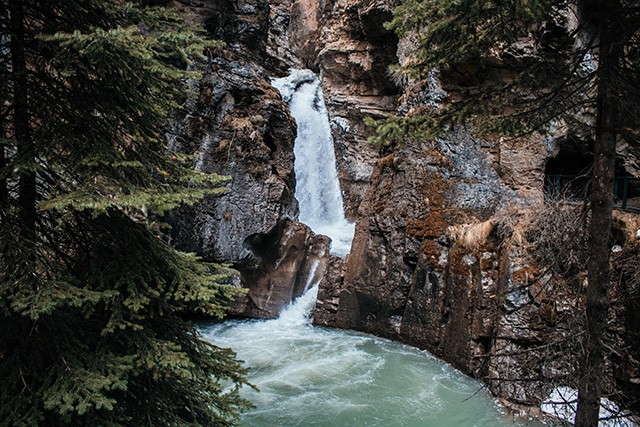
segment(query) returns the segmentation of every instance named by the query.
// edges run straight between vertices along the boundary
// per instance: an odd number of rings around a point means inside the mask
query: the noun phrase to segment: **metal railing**
[[[584,175],[554,174],[548,174],[545,178],[545,192],[555,191],[557,194],[568,193],[577,198],[585,197],[592,176]],[[628,176],[616,176],[614,179],[614,208],[619,208],[624,211],[631,210],[640,212],[640,207],[628,206],[628,203],[631,187],[635,187],[633,193],[637,193],[640,197],[640,178]]]

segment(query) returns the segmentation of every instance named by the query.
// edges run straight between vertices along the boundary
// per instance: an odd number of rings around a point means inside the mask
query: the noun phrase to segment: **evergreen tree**
[[[415,77],[423,77],[434,69],[456,78],[443,82],[449,95],[439,106],[414,112],[410,117],[391,118],[378,124],[378,135],[374,140],[381,143],[401,143],[408,138],[416,140],[434,137],[457,125],[472,124],[478,133],[494,133],[521,136],[533,132],[548,133],[559,126],[593,136],[595,149],[591,188],[590,260],[588,266],[589,283],[586,295],[587,334],[584,344],[585,351],[578,381],[579,394],[576,426],[597,426],[604,362],[603,341],[608,317],[609,261],[616,140],[622,138],[637,145],[640,113],[640,74],[639,70],[640,4],[635,0],[516,0],[500,1],[478,0],[403,0],[388,25],[401,36],[411,35],[415,40],[414,61],[395,71]]]
[[[108,0],[1,0],[0,71],[0,300],[0,426],[109,425],[174,425],[207,426],[233,425],[239,413],[250,405],[239,396],[239,389],[246,384],[245,372],[233,352],[204,342],[184,315],[195,312],[221,317],[224,302],[235,294],[235,288],[224,284],[229,272],[224,266],[201,262],[196,256],[175,251],[161,238],[159,219],[166,210],[225,190],[219,185],[225,178],[193,171],[191,159],[171,152],[163,135],[168,114],[177,106],[183,80],[197,75],[187,70],[191,58],[214,54],[218,44],[205,38],[183,23],[182,17],[167,10]]]

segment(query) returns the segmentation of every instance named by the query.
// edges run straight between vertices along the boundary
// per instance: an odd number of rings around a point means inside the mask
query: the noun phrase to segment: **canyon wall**
[[[393,81],[387,71],[389,64],[407,60],[408,40],[400,40],[383,28],[397,0],[231,0],[223,1],[179,2],[214,36],[228,45],[199,66],[204,76],[193,83],[184,113],[176,119],[169,136],[176,150],[195,155],[197,168],[230,176],[230,192],[182,209],[173,217],[173,238],[178,248],[199,253],[207,260],[229,263],[239,270],[238,285],[248,289],[248,296],[232,304],[232,314],[271,318],[309,282],[310,266],[317,260],[316,281],[324,271],[313,321],[318,325],[359,330],[403,341],[428,350],[467,373],[486,382],[493,393],[517,404],[538,405],[554,385],[563,384],[574,373],[581,329],[579,306],[584,287],[583,268],[568,273],[555,270],[534,250],[548,231],[539,221],[545,195],[545,172],[554,157],[570,156],[571,137],[507,139],[475,137],[469,129],[459,128],[445,138],[395,147],[376,146],[365,142],[374,130],[365,124],[365,117],[380,118],[388,114],[406,114],[438,103],[446,94],[436,73],[422,81]],[[352,251],[345,259],[327,255],[329,242],[298,222],[292,152],[296,126],[279,94],[269,83],[269,77],[284,76],[289,68],[310,68],[320,75],[331,120],[339,172],[347,216],[357,222]],[[616,242],[619,246],[611,338],[617,350],[609,366],[609,386],[640,395],[640,343],[633,314],[639,294],[624,261],[638,252],[632,217],[620,218]],[[621,144],[626,170],[635,174],[634,148]],[[563,207],[548,218],[563,217]]]
[[[363,196],[359,199],[356,231],[351,252],[345,260],[332,259],[320,288],[314,319],[316,325],[358,330],[395,339],[426,349],[466,373],[486,382],[492,392],[516,405],[535,406],[548,396],[552,388],[561,385],[575,386],[583,327],[582,299],[584,295],[586,258],[582,257],[588,241],[565,237],[587,232],[570,228],[580,219],[580,213],[559,203],[546,201],[545,173],[568,173],[568,167],[585,167],[577,161],[589,148],[576,148],[576,139],[569,129],[558,129],[554,137],[502,138],[477,138],[469,129],[459,128],[434,141],[407,142],[401,147],[379,147],[379,157],[371,157],[373,168]],[[632,331],[621,326],[610,328],[612,349],[604,389],[613,394],[623,390],[630,396],[639,396],[640,366],[635,349],[640,344]],[[396,88],[396,114],[409,114],[438,105],[447,95],[440,81],[457,81],[462,76],[433,73],[421,81],[403,80]],[[336,84],[345,75],[333,64],[334,58],[346,58],[334,52],[327,57],[329,65],[318,65],[329,92],[339,102],[329,103],[338,117],[345,110],[339,100],[349,87]],[[377,15],[384,18],[394,3],[355,1],[334,3],[332,11],[379,8]],[[621,252],[637,252],[635,230],[627,217],[616,233]],[[626,324],[629,311],[639,302],[637,296],[615,302],[611,324]],[[398,63],[408,61],[411,40],[394,41]],[[391,88],[388,75],[377,74],[378,87],[369,91],[383,93]],[[620,159],[623,166],[634,162],[623,140],[618,151],[628,154]],[[329,12],[324,22],[341,29],[347,20],[335,20]],[[358,113],[378,118],[384,111],[370,111],[364,102]],[[556,267],[575,255],[571,271]],[[614,296],[626,289],[622,279],[613,285]],[[366,32],[344,31],[348,35],[359,34],[362,44],[367,44]],[[322,52],[329,37],[320,38],[315,51]],[[352,63],[348,69],[366,75],[367,71]],[[373,68],[388,66],[381,55]],[[354,112],[360,99],[351,92]],[[613,267],[617,278],[622,276],[620,265]],[[634,168],[624,167],[620,173],[634,173]],[[354,129],[355,139],[366,133]],[[380,26],[376,34],[386,34]],[[327,30],[330,35],[339,31]]]
[[[469,132],[462,130],[447,138],[418,146],[404,146],[378,161],[372,173],[371,184],[360,207],[358,224],[351,252],[341,270],[329,270],[321,286],[314,320],[318,325],[360,330],[402,341],[426,349],[474,377],[511,381],[489,381],[489,387],[497,394],[523,404],[533,404],[544,398],[546,390],[530,378],[539,378],[540,365],[523,363],[515,354],[543,343],[554,327],[543,298],[534,298],[537,278],[533,262],[517,247],[503,245],[504,239],[498,235],[497,216],[510,207],[528,202],[501,181],[494,167],[495,159],[490,153],[490,143],[474,138]]]

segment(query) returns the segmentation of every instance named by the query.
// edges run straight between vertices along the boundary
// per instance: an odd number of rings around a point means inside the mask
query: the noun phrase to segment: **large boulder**
[[[245,247],[250,257],[237,266],[244,282],[249,289],[246,297],[238,299],[231,307],[231,313],[267,318],[276,317],[284,306],[305,292],[312,286],[319,282],[324,273],[331,240],[327,236],[315,235],[306,225],[290,220],[285,220],[280,222],[266,234],[260,233],[249,236],[245,242]]]

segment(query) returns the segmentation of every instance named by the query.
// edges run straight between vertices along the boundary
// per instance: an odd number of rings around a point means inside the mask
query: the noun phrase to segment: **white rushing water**
[[[332,240],[331,253],[344,257],[349,252],[354,232],[354,224],[345,219],[342,196],[337,173],[335,156],[327,109],[325,105],[319,80],[315,74],[309,70],[292,70],[290,76],[284,78],[272,79],[272,85],[278,89],[289,106],[291,113],[297,124],[297,135],[294,146],[296,185],[295,196],[299,203],[300,211],[299,220],[307,225],[316,233],[329,236]]]
[[[232,347],[251,370],[248,379],[259,388],[260,392],[249,389],[242,391],[257,407],[242,416],[241,426],[323,426],[347,427],[351,426],[410,427],[493,427],[523,425],[543,425],[536,421],[516,421],[501,412],[500,408],[480,383],[469,378],[425,352],[415,348],[364,334],[313,327],[308,316],[315,304],[317,285],[283,311],[279,318],[271,320],[230,321],[201,327],[204,338],[221,347]]]

